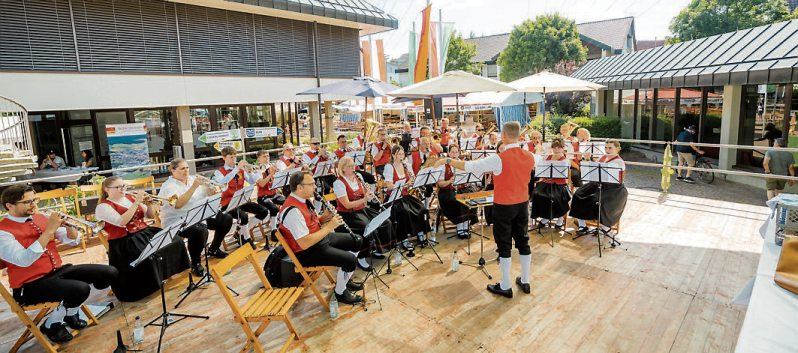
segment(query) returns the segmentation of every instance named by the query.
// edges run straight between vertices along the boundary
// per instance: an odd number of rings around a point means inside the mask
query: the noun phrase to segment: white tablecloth
[[[760,352],[765,353],[798,352],[798,296],[776,285],[774,281],[774,273],[781,251],[781,247],[777,246],[774,241],[776,226],[776,218],[768,219],[762,252],[754,281],[748,308],[735,350],[738,353]]]
[[[53,183],[62,183],[77,182],[83,175],[72,175],[87,172],[95,171],[99,169],[98,167],[91,167],[89,168],[64,168],[57,170],[48,169],[40,170],[36,170],[36,174],[28,174],[19,177],[20,179],[29,180],[33,182],[37,182],[36,179],[51,177],[65,176],[64,177],[44,180],[40,181],[46,183],[48,182]]]

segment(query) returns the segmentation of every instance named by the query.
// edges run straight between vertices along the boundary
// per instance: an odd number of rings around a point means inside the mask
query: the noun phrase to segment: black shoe
[[[354,280],[350,280],[347,284],[346,286],[348,290],[354,292],[363,290],[363,283],[352,281]]]
[[[402,241],[401,243],[403,249],[409,252],[413,252],[415,248],[414,248],[413,244],[408,241]]]
[[[227,253],[222,250],[217,248],[218,249],[209,249],[207,254],[211,257],[219,259],[223,259],[227,257],[228,255]]]
[[[470,236],[470,232],[462,231],[458,231],[457,236],[460,239],[468,239]]]
[[[191,273],[195,276],[197,277],[201,277],[205,275],[205,270],[203,266],[199,263],[195,263],[197,264],[192,265],[191,269]]]
[[[680,181],[683,181],[683,177],[681,176],[677,176],[676,179]]]
[[[81,319],[79,314],[74,314],[76,315],[69,316],[65,316],[64,321],[70,328],[77,330],[82,329],[88,326],[88,324],[85,320]]]
[[[253,250],[257,250],[257,248],[253,239],[251,238],[249,239],[247,239],[246,242],[248,242],[250,246],[251,246]]]
[[[69,333],[63,323],[56,323],[52,324],[50,328],[45,327],[44,322],[40,327],[40,331],[46,335],[52,342],[57,343],[62,343],[67,342],[73,339],[72,333]]]
[[[348,304],[354,305],[359,303],[362,302],[362,297],[353,293],[348,289],[347,289],[341,294],[340,294],[335,293],[336,299],[339,303]]]
[[[683,179],[683,181],[688,183],[693,184],[695,183],[695,180],[690,177],[687,177]]]
[[[381,253],[373,252],[372,251],[371,256],[374,259],[385,259],[385,255]]]
[[[563,231],[564,229],[564,225],[557,225],[555,224],[554,228],[558,231]]]
[[[577,230],[577,234],[580,235],[586,235],[590,233],[590,229],[586,226],[582,227],[579,227]]]
[[[513,293],[511,288],[505,290],[501,289],[500,284],[501,283],[497,283],[495,284],[491,284],[487,285],[487,290],[492,293],[503,296],[508,298],[512,298],[513,297]]]
[[[275,230],[272,230],[269,238],[271,242],[275,243],[276,245],[279,242],[275,235],[277,231],[277,229],[273,229]]]
[[[536,226],[533,230],[538,231],[540,231],[548,226],[548,223],[546,223],[538,222]]]
[[[367,266],[363,266],[359,260],[357,263],[358,268],[366,272],[371,272],[373,269],[371,265],[367,263]]]
[[[516,277],[516,284],[521,288],[524,293],[529,294],[531,293],[530,283],[522,283],[521,281],[521,277],[519,276],[520,277]]]

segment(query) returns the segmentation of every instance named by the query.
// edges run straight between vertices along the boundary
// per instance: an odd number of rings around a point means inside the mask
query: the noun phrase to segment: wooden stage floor
[[[457,249],[462,260],[477,260],[479,249],[478,239],[471,239],[472,256],[464,255],[465,241],[438,235],[438,250],[445,264],[440,264],[430,250],[419,251],[413,260],[419,271],[404,263],[383,278],[391,287],[378,286],[383,309],[372,303],[367,311],[341,306],[341,316],[332,322],[308,289],[290,315],[303,338],[291,346],[291,352],[716,352],[732,352],[745,314],[745,308],[728,303],[754,273],[762,244],[757,229],[768,213],[765,207],[677,195],[662,199],[658,192],[632,188],[622,223],[621,239],[625,248],[607,249],[599,259],[595,237],[584,237],[572,242],[570,235],[556,240],[552,248],[548,239],[533,233],[532,295],[525,295],[516,288],[513,300],[495,296],[484,290],[489,281],[481,271],[462,265],[459,272],[449,272],[452,253]],[[210,321],[188,319],[167,329],[163,352],[238,352],[243,346],[244,336],[215,285],[194,294],[175,312],[210,315]],[[100,326],[87,329],[66,346],[64,352],[110,352],[115,348],[115,331],[121,328],[129,343],[136,315],[148,321],[160,313],[160,296],[154,295],[138,303],[120,303],[100,320]],[[22,329],[3,302],[0,306],[0,352],[7,351]],[[230,285],[246,296],[259,289],[254,274],[249,266],[235,268],[227,277]],[[287,331],[281,323],[273,323],[261,339],[270,351],[278,351]],[[99,244],[86,254],[70,255],[66,261],[77,263],[108,263]],[[186,284],[185,276],[173,276],[166,295],[171,309]],[[493,240],[484,242],[489,273],[499,276]],[[143,351],[155,352],[158,328],[147,328]],[[21,352],[42,352],[36,342],[28,342]],[[376,299],[374,283],[367,282],[369,299]],[[513,277],[521,271],[514,253]],[[114,299],[99,292],[92,299]],[[325,280],[320,280],[326,292],[332,288]],[[267,257],[265,252],[259,253],[261,262]]]

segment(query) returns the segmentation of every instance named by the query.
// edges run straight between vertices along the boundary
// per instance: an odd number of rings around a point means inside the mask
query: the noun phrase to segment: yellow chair
[[[47,353],[54,353],[58,351],[60,345],[51,343],[47,337],[39,330],[39,325],[46,316],[60,304],[56,302],[41,303],[36,305],[22,306],[15,300],[10,292],[6,289],[5,285],[0,285],[0,294],[10,307],[10,309],[22,322],[26,329],[11,348],[9,352],[14,353],[18,351],[25,343],[32,339],[36,339]],[[89,326],[93,326],[98,324],[97,319],[85,305],[81,305],[81,309],[88,319]],[[26,312],[26,311],[38,311],[32,319]],[[80,334],[78,330],[72,330],[72,335]]]
[[[44,208],[49,211],[67,214],[70,209],[74,209],[76,217],[81,218],[80,207],[79,209],[77,189],[72,188],[68,188],[64,189],[57,189],[39,193],[35,196],[41,200],[39,206],[40,208]],[[82,252],[85,252],[87,247],[86,242],[89,232],[87,228],[83,226],[83,235],[81,238],[81,246]],[[71,201],[66,200],[71,197]]]
[[[326,266],[306,267],[301,264],[296,255],[292,250],[279,230],[276,233],[277,239],[293,262],[295,268],[295,272],[300,274],[304,279],[301,285],[303,289],[309,287],[325,310],[329,311],[329,302],[317,286],[316,282],[322,273],[326,276],[330,283],[334,284],[335,280],[329,271],[337,268],[333,266]]]
[[[210,272],[224,298],[247,337],[247,341],[241,352],[246,352],[252,349],[259,353],[265,352],[258,338],[272,321],[284,321],[290,334],[279,352],[285,352],[294,340],[299,338],[299,334],[288,316],[289,312],[303,292],[302,287],[272,288],[261,267],[255,258],[255,251],[249,246],[243,246],[215,265],[211,266]],[[245,260],[249,261],[264,287],[256,292],[243,306],[239,305],[225,283],[223,276],[235,266]],[[254,331],[250,325],[254,323],[260,323]]]
[[[142,188],[146,190],[149,188],[149,192],[155,194],[157,191],[155,184],[155,180],[153,176],[147,177],[128,180],[125,181],[129,187],[134,189],[138,188]]]

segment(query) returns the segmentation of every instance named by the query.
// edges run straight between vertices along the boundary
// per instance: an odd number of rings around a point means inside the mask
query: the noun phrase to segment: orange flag
[[[422,12],[422,21],[418,52],[414,69],[414,82],[420,82],[426,80],[427,68],[429,57],[430,44],[429,40],[430,34],[430,23],[431,5],[428,5]]]
[[[363,70],[363,76],[371,76],[371,47],[369,41],[361,41],[362,58]]]

